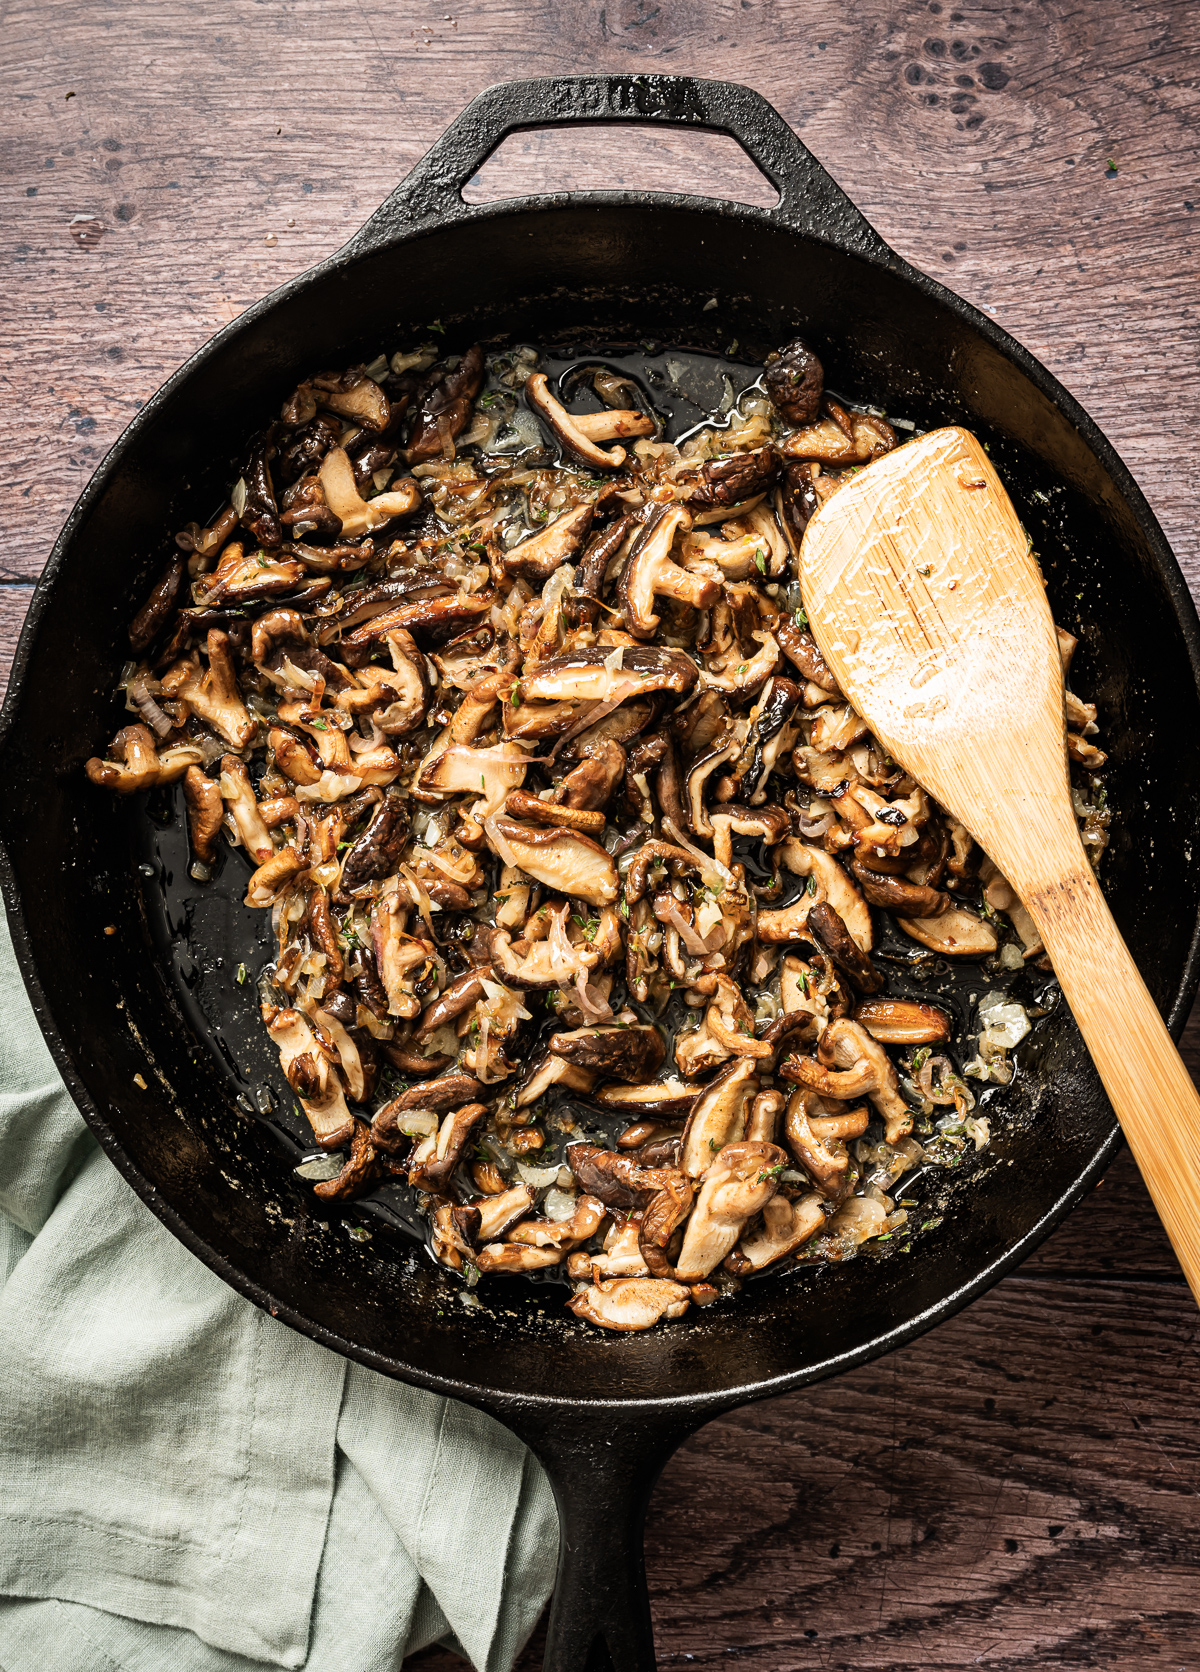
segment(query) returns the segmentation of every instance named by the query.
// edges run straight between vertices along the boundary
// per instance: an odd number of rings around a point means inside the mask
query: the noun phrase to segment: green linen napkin
[[[303,1338],[229,1290],[157,1221],[99,1150],[52,1064],[15,967],[7,923],[0,921],[0,1322],[0,1672],[252,1672],[265,1664],[314,1672],[393,1672],[417,1648],[445,1639],[482,1672],[507,1672],[552,1589],[558,1521],[541,1467],[506,1430],[468,1407],[393,1382]]]

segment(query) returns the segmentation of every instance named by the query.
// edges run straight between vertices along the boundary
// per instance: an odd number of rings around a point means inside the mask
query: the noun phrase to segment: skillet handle
[[[617,1413],[599,1406],[581,1412],[567,1407],[550,1414],[543,1408],[527,1416],[514,1410],[493,1411],[529,1445],[547,1470],[555,1495],[560,1521],[559,1553],[543,1672],[655,1672],[656,1665],[643,1550],[644,1518],[653,1487],[673,1451],[704,1419],[627,1410]]]
[[[443,225],[487,213],[462,201],[461,190],[508,134],[539,127],[603,123],[657,123],[723,133],[733,138],[780,193],[780,203],[772,210],[751,210],[812,238],[883,263],[895,261],[892,251],[770,103],[756,91],[735,83],[669,75],[585,75],[511,81],[488,88],[473,100],[347,245],[346,252],[367,253],[425,224]]]

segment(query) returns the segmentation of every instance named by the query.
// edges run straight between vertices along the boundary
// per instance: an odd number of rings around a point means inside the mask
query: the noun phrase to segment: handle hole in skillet
[[[629,190],[678,193],[727,199],[764,208],[775,207],[780,194],[735,141],[727,135],[644,124],[540,128],[507,136],[464,187],[461,196],[472,205],[509,198],[566,191]]]

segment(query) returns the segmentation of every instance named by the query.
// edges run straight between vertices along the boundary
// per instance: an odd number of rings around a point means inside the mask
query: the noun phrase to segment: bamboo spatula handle
[[[1087,1045],[1194,1296],[1200,1301],[1200,1097],[1118,930],[1086,856],[1080,851],[1078,861],[1053,881],[1030,884],[1021,895],[1040,931],[1065,997]]]

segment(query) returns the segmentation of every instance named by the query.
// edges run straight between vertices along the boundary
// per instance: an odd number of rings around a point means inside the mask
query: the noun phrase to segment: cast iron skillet
[[[21,967],[49,1045],[83,1113],[128,1181],[183,1242],[242,1294],[320,1342],[379,1370],[483,1407],[531,1444],[554,1480],[563,1529],[547,1666],[558,1672],[645,1672],[654,1662],[641,1547],[643,1510],[661,1465],[680,1440],[718,1412],[831,1375],[902,1343],[955,1312],[1020,1261],[1096,1181],[1119,1141],[1110,1110],[1069,1016],[1055,1012],[1032,1036],[995,1142],[937,1234],[916,1238],[909,1253],[751,1285],[734,1300],[645,1335],[611,1337],[568,1320],[558,1292],[510,1281],[493,1312],[464,1310],[445,1276],[381,1236],[355,1241],[291,1177],[295,1156],[270,1124],[250,1117],[235,1103],[222,1025],[181,1001],[198,975],[160,937],[163,878],[143,875],[145,813],[88,786],[81,764],[117,728],[114,677],[124,657],[125,629],[176,528],[224,492],[237,451],[305,372],[400,344],[437,314],[451,338],[642,340],[727,351],[733,334],[760,352],[800,329],[819,346],[832,386],[924,423],[963,422],[987,440],[1044,561],[1057,620],[1082,634],[1077,687],[1100,701],[1117,821],[1103,872],[1118,921],[1160,1006],[1178,1032],[1196,990],[1199,863],[1190,846],[1200,804],[1197,619],[1178,567],[1137,487],[1095,425],[1049,374],[991,321],[897,258],[764,100],[744,87],[679,78],[615,76],[518,82],[484,92],[343,250],[239,317],[162,387],[119,442],[72,512],[34,596],[3,713],[2,883]],[[460,188],[507,133],[548,123],[657,121],[730,133],[781,193],[775,210],[674,195],[595,191],[467,207]]]

